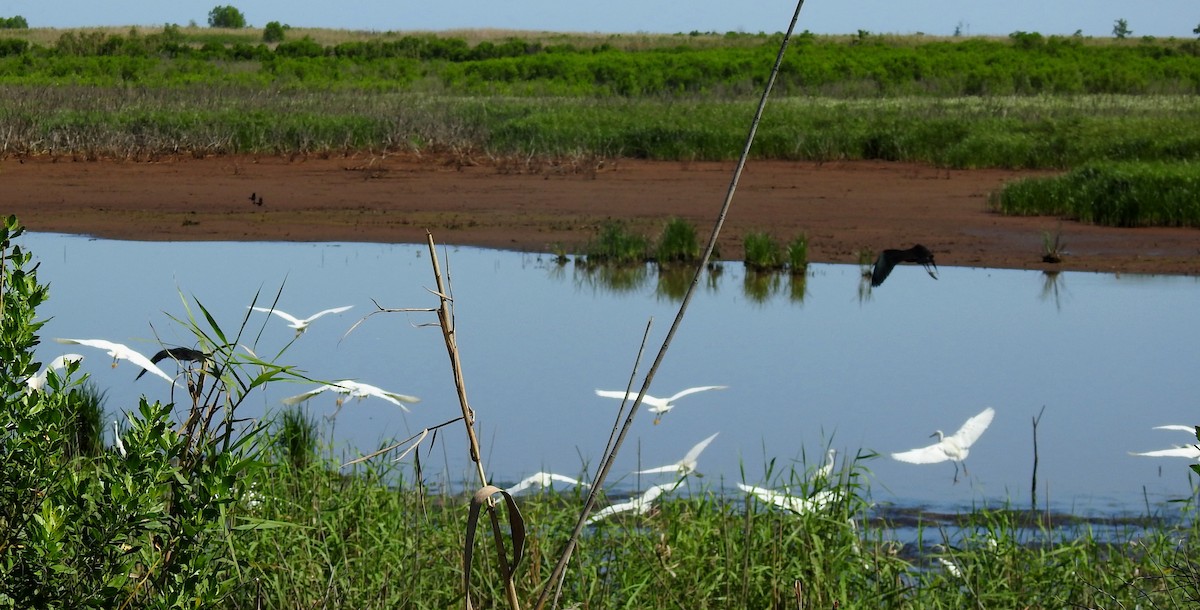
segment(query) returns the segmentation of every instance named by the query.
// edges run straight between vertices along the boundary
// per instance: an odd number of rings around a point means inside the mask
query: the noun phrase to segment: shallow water
[[[1199,279],[1062,272],[1054,280],[1039,272],[943,267],[937,282],[918,267],[901,266],[883,286],[864,294],[857,265],[812,265],[802,289],[781,275],[762,286],[732,262],[717,276],[707,273],[649,393],[663,397],[685,387],[723,384],[730,388],[688,396],[656,426],[648,413],[640,413],[610,480],[623,487],[665,483],[666,475],[636,477],[626,473],[679,460],[696,441],[720,433],[700,458],[697,485],[780,484],[763,472],[773,459],[774,473],[821,463],[828,445],[843,457],[876,451],[882,456],[864,461],[874,502],[944,509],[983,505],[1029,507],[1033,454],[1032,420],[1045,408],[1038,430],[1038,503],[1078,514],[1159,512],[1166,500],[1193,496],[1187,460],[1128,455],[1190,441],[1186,433],[1150,429],[1160,424],[1199,424],[1200,363]],[[201,300],[227,331],[238,328],[253,300],[267,307],[280,290],[278,308],[302,316],[334,306],[355,305],[349,312],[319,319],[281,358],[316,379],[351,378],[424,399],[409,415],[377,399],[348,403],[329,430],[347,458],[459,415],[445,346],[429,312],[377,314],[343,338],[349,326],[374,309],[436,307],[428,250],[424,246],[373,244],[123,242],[31,233],[22,242],[41,264],[39,278],[52,285],[39,359],[74,350],[88,357],[83,367],[107,391],[110,411],[133,408],[139,391],[154,399],[168,399],[168,384],[148,376],[136,382],[129,362],[112,369],[103,351],[53,343],[55,337],[110,339],[152,354],[162,344],[194,346],[194,338],[170,317],[186,317],[183,301]],[[615,282],[535,255],[451,247],[446,251],[465,378],[492,480],[504,485],[543,468],[575,476],[596,465],[620,401],[594,396],[594,389],[625,389],[646,322],[653,321],[641,373],[645,374],[679,304],[651,269],[640,280]],[[952,464],[913,465],[892,461],[886,454],[929,444],[934,428],[949,433],[988,405],[997,417],[966,459],[970,474],[954,485]],[[423,460],[426,476],[453,484],[469,479],[462,428],[450,426]],[[295,335],[280,319],[254,312],[248,328],[261,355],[275,352]],[[248,401],[246,416],[279,410],[280,399],[312,387],[306,384],[278,384]],[[307,403],[312,414],[331,414],[335,398],[321,394]]]

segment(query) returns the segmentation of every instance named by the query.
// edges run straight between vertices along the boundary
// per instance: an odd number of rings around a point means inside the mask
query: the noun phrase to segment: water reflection
[[[1052,301],[1055,305],[1058,311],[1062,311],[1062,293],[1065,292],[1065,279],[1062,278],[1060,271],[1054,270],[1043,271],[1043,284],[1041,294],[1042,300]]]
[[[732,488],[734,481],[769,487],[770,465],[805,467],[805,456],[831,446],[843,454],[901,451],[925,442],[933,429],[993,405],[996,420],[971,451],[970,478],[952,486],[950,465],[910,465],[878,457],[867,462],[874,502],[904,506],[1027,505],[1032,465],[1030,421],[1046,405],[1038,433],[1038,495],[1067,512],[1159,510],[1162,501],[1192,494],[1188,461],[1135,457],[1128,452],[1162,448],[1160,424],[1198,422],[1200,327],[1194,321],[1200,288],[1197,278],[1061,273],[1052,282],[1041,272],[944,267],[940,281],[930,282],[921,269],[898,268],[884,285],[863,298],[859,265],[811,265],[808,275],[751,277],[738,262],[705,271],[695,298],[651,389],[651,394],[700,385],[729,385],[727,390],[695,396],[656,427],[643,413],[618,464],[616,485],[645,487],[662,481],[626,474],[678,458],[699,439],[721,432],[699,461],[704,484]],[[348,458],[457,416],[458,406],[441,336],[420,311],[371,316],[347,336],[346,330],[378,304],[396,308],[431,307],[432,272],[424,246],[377,244],[135,243],[30,233],[25,243],[40,264],[39,278],[51,284],[38,358],[45,363],[62,352],[53,337],[101,337],[151,353],[163,344],[191,346],[195,337],[170,321],[196,296],[225,328],[237,328],[256,294],[276,296],[281,309],[302,313],[355,303],[356,308],[315,325],[299,338],[285,325],[258,315],[254,331],[263,354],[287,347],[286,362],[316,380],[355,379],[423,398],[408,414],[386,403],[347,405],[331,433]],[[616,413],[614,403],[593,395],[596,388],[625,388],[648,320],[652,320],[650,346],[660,343],[690,274],[667,278],[645,265],[618,273],[555,263],[552,257],[450,247],[457,339],[490,470],[500,484],[542,470],[574,474],[595,465]],[[133,373],[90,357],[83,367],[108,392],[111,409],[129,408],[143,391],[151,400],[167,398],[165,387],[132,381]],[[470,468],[453,432],[429,456],[453,483]],[[277,412],[283,399],[312,386],[282,383],[246,401],[247,418]],[[335,409],[333,398],[315,397],[308,405],[317,416]]]

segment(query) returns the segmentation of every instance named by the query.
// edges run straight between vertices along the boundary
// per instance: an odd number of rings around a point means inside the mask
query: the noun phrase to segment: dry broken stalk
[[[734,171],[728,190],[703,255],[696,265],[696,271],[657,355],[645,377],[643,384],[613,445],[609,454],[602,460],[600,469],[592,484],[593,494],[602,487],[609,470],[628,432],[658,369],[682,320],[702,274],[712,256],[716,242],[729,210],[739,180],[749,155],[757,129],[805,0],[798,0],[793,16],[783,39],[748,132],[744,147]],[[587,518],[588,513],[593,503],[593,496],[589,495],[575,528],[536,603],[535,610],[542,610],[549,599],[551,590],[561,583],[564,572]]]
[[[454,319],[452,311],[453,300],[443,279],[432,233],[427,232],[427,238],[436,284],[436,294],[440,300],[436,312],[450,360],[456,390],[468,439],[471,460],[475,464],[480,490],[489,488],[474,426],[475,418],[467,397],[455,334]],[[509,604],[512,610],[520,610],[520,605],[517,596],[512,571],[520,559],[519,552],[515,553],[511,564],[504,549],[503,535],[494,535],[499,566]],[[495,505],[488,495],[487,510],[494,532],[499,533],[501,529]],[[466,608],[471,609],[469,590],[464,590]],[[472,553],[466,552],[463,560],[469,561]],[[464,565],[464,572],[469,575],[469,568]],[[469,587],[469,582],[464,582],[464,588]],[[514,517],[510,509],[510,520]],[[468,542],[474,538],[469,536]],[[519,514],[514,516],[519,519]]]

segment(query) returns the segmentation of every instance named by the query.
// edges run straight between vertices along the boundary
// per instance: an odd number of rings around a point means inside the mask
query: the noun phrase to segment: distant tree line
[[[28,24],[26,19],[22,16],[15,16],[6,18],[0,17],[0,29],[28,29]]]

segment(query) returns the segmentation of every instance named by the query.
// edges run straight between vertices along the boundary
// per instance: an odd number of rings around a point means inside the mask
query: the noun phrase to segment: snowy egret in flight
[[[323,385],[304,393],[282,399],[283,404],[293,405],[306,400],[328,390],[351,397],[361,399],[371,396],[380,398],[398,406],[406,412],[411,412],[403,403],[415,403],[420,401],[418,397],[386,391],[375,386],[350,380],[340,380],[332,383]],[[337,410],[332,417],[337,415],[343,404],[344,398],[340,397],[337,400]]]
[[[306,318],[301,319],[275,308],[268,308],[252,306],[252,310],[276,315],[289,322],[289,327],[295,329],[297,336],[305,332],[310,324],[317,319],[325,315],[330,314],[341,313],[353,307],[351,306],[346,306],[327,309],[316,313]]]
[[[648,394],[644,396],[643,403],[649,406],[648,411],[657,414],[653,424],[658,424],[664,414],[673,409],[677,400],[688,395],[704,391],[725,389],[729,386],[719,385],[715,386],[705,386],[688,388],[666,398],[658,398]],[[638,392],[613,391],[596,389],[595,392],[597,396],[633,401],[637,398]]]
[[[541,488],[547,488],[552,487],[554,482],[559,482],[574,486],[588,487],[589,485],[567,476],[553,473],[542,472],[538,472],[524,479],[515,485],[506,489],[510,495],[514,495],[534,486]]]
[[[886,249],[881,252],[874,265],[871,278],[872,288],[881,285],[898,263],[918,263],[922,265],[930,276],[937,280],[937,269],[932,252],[922,245],[918,244],[906,250],[892,249]]]
[[[956,433],[946,437],[940,429],[932,434],[938,438],[938,442],[929,446],[891,455],[892,458],[900,461],[917,464],[935,463],[950,460],[955,463],[955,474],[954,481],[957,482],[958,472],[958,464],[962,462],[963,474],[968,474],[964,461],[969,453],[969,449],[978,439],[990,424],[994,416],[994,410],[990,407],[967,420]]]
[[[175,380],[160,369],[144,355],[122,344],[100,339],[70,339],[58,338],[57,342],[65,344],[77,344],[104,350],[107,350],[109,356],[113,357],[112,368],[116,367],[119,359],[127,360],[175,385]]]
[[[680,477],[695,473],[697,466],[697,461],[699,456],[704,450],[715,438],[720,433],[715,433],[701,441],[691,448],[681,460],[673,464],[645,470],[638,471],[638,474],[645,474],[671,472],[677,473]],[[699,472],[696,476],[702,476]]]
[[[33,392],[43,390],[47,381],[48,375],[51,370],[62,370],[71,362],[80,362],[83,358],[81,354],[67,353],[59,356],[53,360],[41,371],[26,380],[27,392]]]
[[[639,497],[633,498],[626,502],[611,505],[600,510],[589,517],[587,523],[592,524],[611,515],[623,512],[633,511],[637,514],[644,514],[649,511],[654,501],[665,492],[675,489],[683,480],[655,486],[648,489]]]
[[[797,514],[802,514],[822,509],[832,503],[835,497],[833,490],[823,490],[815,494],[810,498],[802,498],[773,490],[737,483],[738,487],[743,491],[754,495],[764,502],[769,503]]]

